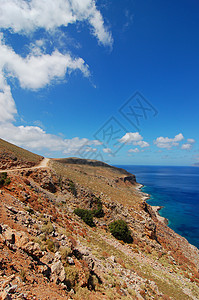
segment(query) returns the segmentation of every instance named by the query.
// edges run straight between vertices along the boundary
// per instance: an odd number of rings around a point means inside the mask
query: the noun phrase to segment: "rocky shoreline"
[[[168,219],[160,215],[159,212],[163,207],[164,206],[154,206],[150,205],[150,206],[153,210],[158,220],[159,221],[167,225],[168,225],[169,222]],[[145,186],[141,184],[138,184],[136,187],[136,188],[140,193],[141,199],[145,201],[149,200],[150,198],[150,194],[145,193],[140,190]]]

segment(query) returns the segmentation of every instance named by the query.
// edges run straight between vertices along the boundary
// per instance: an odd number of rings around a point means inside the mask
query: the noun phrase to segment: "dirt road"
[[[49,167],[47,166],[50,159],[48,158],[44,158],[40,163],[39,165],[33,167],[25,168],[18,168],[10,169],[0,170],[0,173],[7,172],[7,173],[11,172],[20,171],[18,170],[23,171],[23,170],[25,171],[37,169],[41,168],[45,168]]]

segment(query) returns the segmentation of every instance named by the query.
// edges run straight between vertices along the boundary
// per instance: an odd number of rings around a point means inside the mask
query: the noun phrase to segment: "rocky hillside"
[[[73,159],[69,162],[60,160],[50,160],[46,168],[18,170],[5,173],[5,181],[1,183],[0,200],[0,294],[1,299],[104,299],[199,299],[199,250],[191,245],[183,238],[171,230],[157,215],[157,210],[146,203],[146,195],[141,192],[134,176],[121,170],[99,163],[92,163],[85,161],[80,163]],[[128,239],[116,239],[112,230],[114,221],[123,220],[128,226]]]
[[[38,164],[43,158],[43,157],[32,153],[28,151],[16,146],[1,139],[0,140],[0,169],[5,169],[23,167],[32,167]]]

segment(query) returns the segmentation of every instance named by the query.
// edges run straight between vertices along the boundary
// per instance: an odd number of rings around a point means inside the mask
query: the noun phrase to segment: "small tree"
[[[123,220],[118,220],[109,224],[109,229],[111,233],[115,238],[119,240],[123,240],[124,242],[131,243],[133,241],[130,230],[129,229],[127,223]]]
[[[74,213],[80,217],[85,223],[91,227],[94,227],[95,225],[93,221],[93,215],[91,211],[90,210],[77,208],[77,209],[74,210]]]
[[[96,197],[96,200],[97,208],[92,210],[93,216],[99,218],[105,217],[104,216],[104,212],[102,207],[102,203],[100,199]]]
[[[7,172],[4,172],[0,174],[0,188],[6,185],[9,185],[11,181],[10,178],[7,177]]]

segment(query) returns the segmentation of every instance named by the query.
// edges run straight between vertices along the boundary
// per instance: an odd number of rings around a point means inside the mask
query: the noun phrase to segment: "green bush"
[[[123,240],[124,242],[131,243],[133,240],[131,236],[131,233],[128,227],[126,222],[122,220],[118,220],[109,224],[109,229],[111,233],[115,238],[119,240]]]
[[[2,172],[4,173],[0,173],[0,188],[6,185],[9,185],[11,182],[10,178],[7,177],[7,172]]]
[[[85,223],[91,227],[94,227],[95,225],[93,221],[93,215],[91,211],[90,210],[77,208],[77,209],[74,210],[74,213],[80,217]]]
[[[50,252],[55,252],[55,245],[53,241],[49,239],[47,239],[46,242],[48,250],[52,251]]]
[[[79,277],[78,271],[74,265],[74,267],[70,266],[66,267],[65,268],[65,277],[66,275],[65,280],[67,285],[69,289],[74,288],[78,281]]]
[[[49,220],[47,224],[42,226],[42,232],[47,234],[51,234],[54,230],[54,229],[52,224]]]
[[[77,191],[75,185],[73,181],[69,181],[69,190],[76,198],[77,194]]]
[[[97,209],[93,209],[92,212],[93,216],[99,218],[104,217],[104,212],[102,207],[102,203],[100,199],[96,197],[97,207]]]

